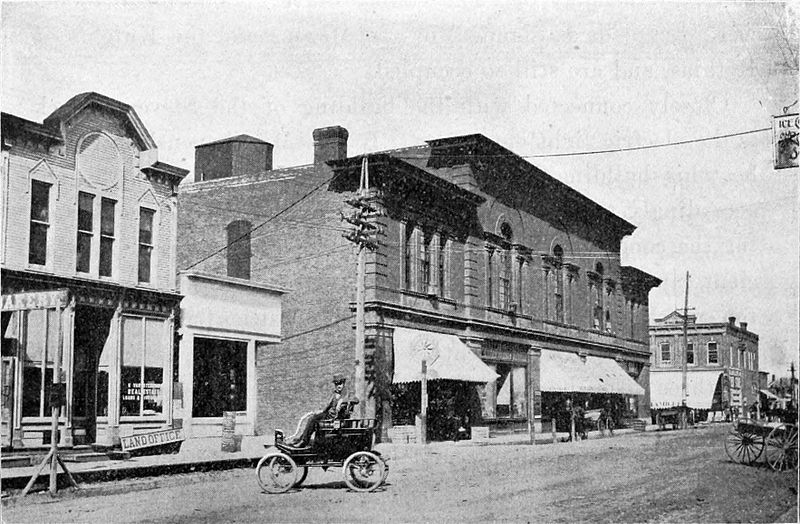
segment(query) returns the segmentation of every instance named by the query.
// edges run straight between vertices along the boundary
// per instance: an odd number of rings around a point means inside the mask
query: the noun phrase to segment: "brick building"
[[[684,348],[683,330],[684,317],[680,312],[675,311],[664,317],[657,319],[649,326],[650,346],[652,355],[650,364],[651,382],[651,407],[657,409],[682,405],[682,374],[683,358],[687,363],[687,406],[694,409],[725,412],[733,415],[745,413],[759,398],[758,393],[761,388],[759,374],[758,335],[749,331],[747,322],[741,322],[736,326],[736,317],[729,317],[728,322],[712,323],[697,323],[694,314],[687,317],[687,344]]]
[[[2,230],[0,250],[2,273],[2,446],[39,446],[49,441],[54,370],[60,368],[66,398],[61,413],[60,444],[119,443],[119,436],[172,425],[173,325],[179,302],[175,276],[176,187],[189,171],[158,161],[156,144],[131,106],[96,93],[83,93],[70,99],[40,123],[2,113]]]
[[[368,154],[370,200],[380,213],[370,218],[379,228],[378,248],[366,255],[366,332],[367,398],[361,398],[367,416],[379,417],[385,434],[391,426],[409,424],[419,409],[418,356],[424,348],[437,347],[439,352],[430,389],[429,430],[443,436],[451,416],[500,429],[539,428],[571,396],[593,403],[614,398],[633,416],[648,416],[649,402],[648,292],[661,281],[620,261],[620,243],[635,227],[486,137],[473,135],[427,141],[426,145]],[[272,170],[272,145],[245,135],[197,146],[194,183],[180,185],[178,254],[179,268],[195,267],[205,273],[276,282],[290,290],[283,298],[282,343],[256,346],[259,409],[256,430],[262,434],[276,427],[293,427],[301,413],[320,407],[335,371],[354,376],[354,304],[356,280],[356,250],[342,235],[341,213],[358,188],[363,157],[347,157],[347,130],[337,126],[314,130],[314,164]],[[486,382],[486,371],[497,379]]]

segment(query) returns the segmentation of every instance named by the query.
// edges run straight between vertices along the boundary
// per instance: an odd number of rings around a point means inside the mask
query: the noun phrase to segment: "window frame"
[[[102,278],[113,278],[115,274],[115,249],[117,230],[117,200],[107,197],[100,197],[100,211],[99,220],[100,222],[98,230],[99,235],[98,250],[98,276]],[[105,246],[109,246],[108,274],[104,270],[104,258]],[[110,214],[103,213],[107,209],[106,204],[110,205]],[[105,227],[110,223],[110,231],[104,231]],[[110,220],[105,219],[110,216]]]
[[[124,314],[122,318],[121,329],[122,340],[120,342],[119,367],[119,409],[121,421],[158,421],[166,419],[169,402],[167,398],[169,386],[168,382],[171,378],[171,372],[169,368],[170,350],[168,344],[163,348],[160,356],[162,375],[160,389],[162,403],[160,412],[145,414],[144,409],[147,384],[145,380],[147,364],[147,354],[149,350],[147,337],[148,321],[158,322],[162,330],[167,329],[168,320],[160,317]],[[126,322],[140,323],[141,337],[138,352],[141,362],[139,366],[139,410],[138,414],[122,414],[125,383],[123,379],[123,368],[136,366],[125,366],[124,358],[125,354],[124,326]],[[163,342],[163,332],[162,337],[157,339]]]
[[[30,184],[30,192],[28,222],[28,237],[27,248],[28,254],[27,261],[29,266],[40,268],[49,268],[52,258],[50,255],[51,249],[51,217],[52,213],[51,206],[51,190],[55,184],[37,179],[31,179]],[[32,260],[33,250],[31,245],[34,237],[34,228],[40,229],[44,229],[43,263]],[[46,212],[44,219],[34,216],[35,193],[37,188],[45,190],[46,201],[43,208]]]
[[[75,272],[88,275],[92,274],[93,261],[94,229],[95,215],[94,210],[96,195],[88,192],[78,191],[77,218],[77,226],[76,257]],[[82,240],[88,240],[88,244],[85,247],[85,251],[81,249],[83,243]],[[84,204],[87,200],[89,204],[87,208]],[[85,261],[85,267],[82,265]]]
[[[719,347],[717,341],[709,341],[706,345],[706,359],[708,365],[720,365],[719,358]],[[712,362],[711,355],[711,349],[712,343],[714,347],[715,361]]]
[[[694,347],[694,342],[688,342],[686,349],[686,357],[687,365],[692,366],[696,366],[697,364],[696,353]],[[692,356],[692,362],[689,361],[689,357],[690,353]]]
[[[155,263],[154,263],[156,248],[155,249],[156,239],[156,218],[157,210],[144,206],[140,206],[139,209],[137,253],[137,283],[141,285],[154,285],[154,269]],[[143,230],[142,228],[143,222],[142,220],[146,213],[150,213],[150,242],[143,242],[142,237]],[[142,258],[143,248],[148,255],[147,272],[147,279],[142,279]]]
[[[671,365],[673,361],[672,357],[671,344],[668,342],[660,342],[659,345],[659,363],[662,365],[666,364]],[[664,359],[665,353],[668,358]],[[664,351],[666,346],[666,352]]]

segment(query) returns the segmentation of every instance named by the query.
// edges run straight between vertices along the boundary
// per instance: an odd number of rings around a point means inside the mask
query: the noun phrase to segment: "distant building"
[[[380,213],[368,219],[378,226],[377,249],[366,254],[366,390],[361,400],[367,416],[379,418],[385,437],[393,427],[412,425],[419,410],[420,355],[430,351],[429,434],[443,439],[456,420],[508,431],[537,428],[566,409],[566,399],[602,405],[613,400],[631,417],[649,415],[648,293],[660,280],[620,261],[620,243],[636,227],[481,134],[427,141],[425,145],[367,154],[371,203]],[[357,190],[364,156],[347,157],[348,131],[338,126],[314,130],[314,164],[272,170],[272,144],[243,134],[196,147],[194,183],[180,185],[178,250],[179,268],[193,266],[207,275],[277,283],[291,290],[282,298],[282,342],[255,341],[258,408],[256,430],[263,435],[276,427],[293,428],[302,413],[323,406],[333,373],[347,373],[350,393],[354,387],[354,305],[356,282],[356,250],[342,235],[346,225],[340,215]]]
[[[2,113],[2,229],[0,249],[2,279],[2,444],[15,447],[42,446],[50,441],[51,401],[66,402],[61,412],[60,444],[119,444],[119,437],[172,425],[174,324],[180,300],[175,276],[176,188],[189,171],[158,161],[157,146],[132,106],[96,93],[83,93],[72,98],[39,123],[10,114]],[[63,392],[53,397],[53,379],[59,353]]]
[[[687,364],[687,406],[695,409],[742,414],[759,400],[758,394],[762,386],[759,375],[758,335],[748,330],[746,322],[741,322],[737,326],[735,317],[729,317],[728,322],[714,323],[697,323],[694,314],[687,317],[688,335],[688,345],[684,347],[683,329],[685,317],[676,310],[665,317],[654,320],[649,329],[651,354],[650,380],[651,388],[651,408],[656,409],[682,405],[682,368],[685,357]]]

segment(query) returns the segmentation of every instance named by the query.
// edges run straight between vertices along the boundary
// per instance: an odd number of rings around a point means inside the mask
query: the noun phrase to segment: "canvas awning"
[[[623,368],[612,359],[594,356],[587,356],[583,358],[574,353],[549,350],[542,350],[540,364],[540,389],[544,392],[611,393],[615,394],[644,395],[644,389],[631,378]]]
[[[651,408],[657,409],[681,406],[683,402],[682,395],[682,373],[677,371],[650,372],[650,380]],[[687,394],[686,405],[691,408],[698,409],[711,409],[715,390],[722,372],[718,371],[689,371],[687,375]]]
[[[761,388],[760,393],[764,395],[769,399],[776,400],[780,398],[769,390],[762,389]]]
[[[478,383],[486,383],[496,380],[498,375],[477,356],[456,336],[447,334],[398,327],[394,329],[394,371],[393,384],[421,381],[421,362],[424,357],[427,363],[427,376],[428,380],[447,379]]]

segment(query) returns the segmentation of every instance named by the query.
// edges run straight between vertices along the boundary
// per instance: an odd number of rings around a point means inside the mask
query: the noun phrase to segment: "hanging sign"
[[[800,166],[798,155],[798,149],[800,149],[800,115],[796,114],[789,114],[773,117],[774,169],[780,169],[791,168]]]

